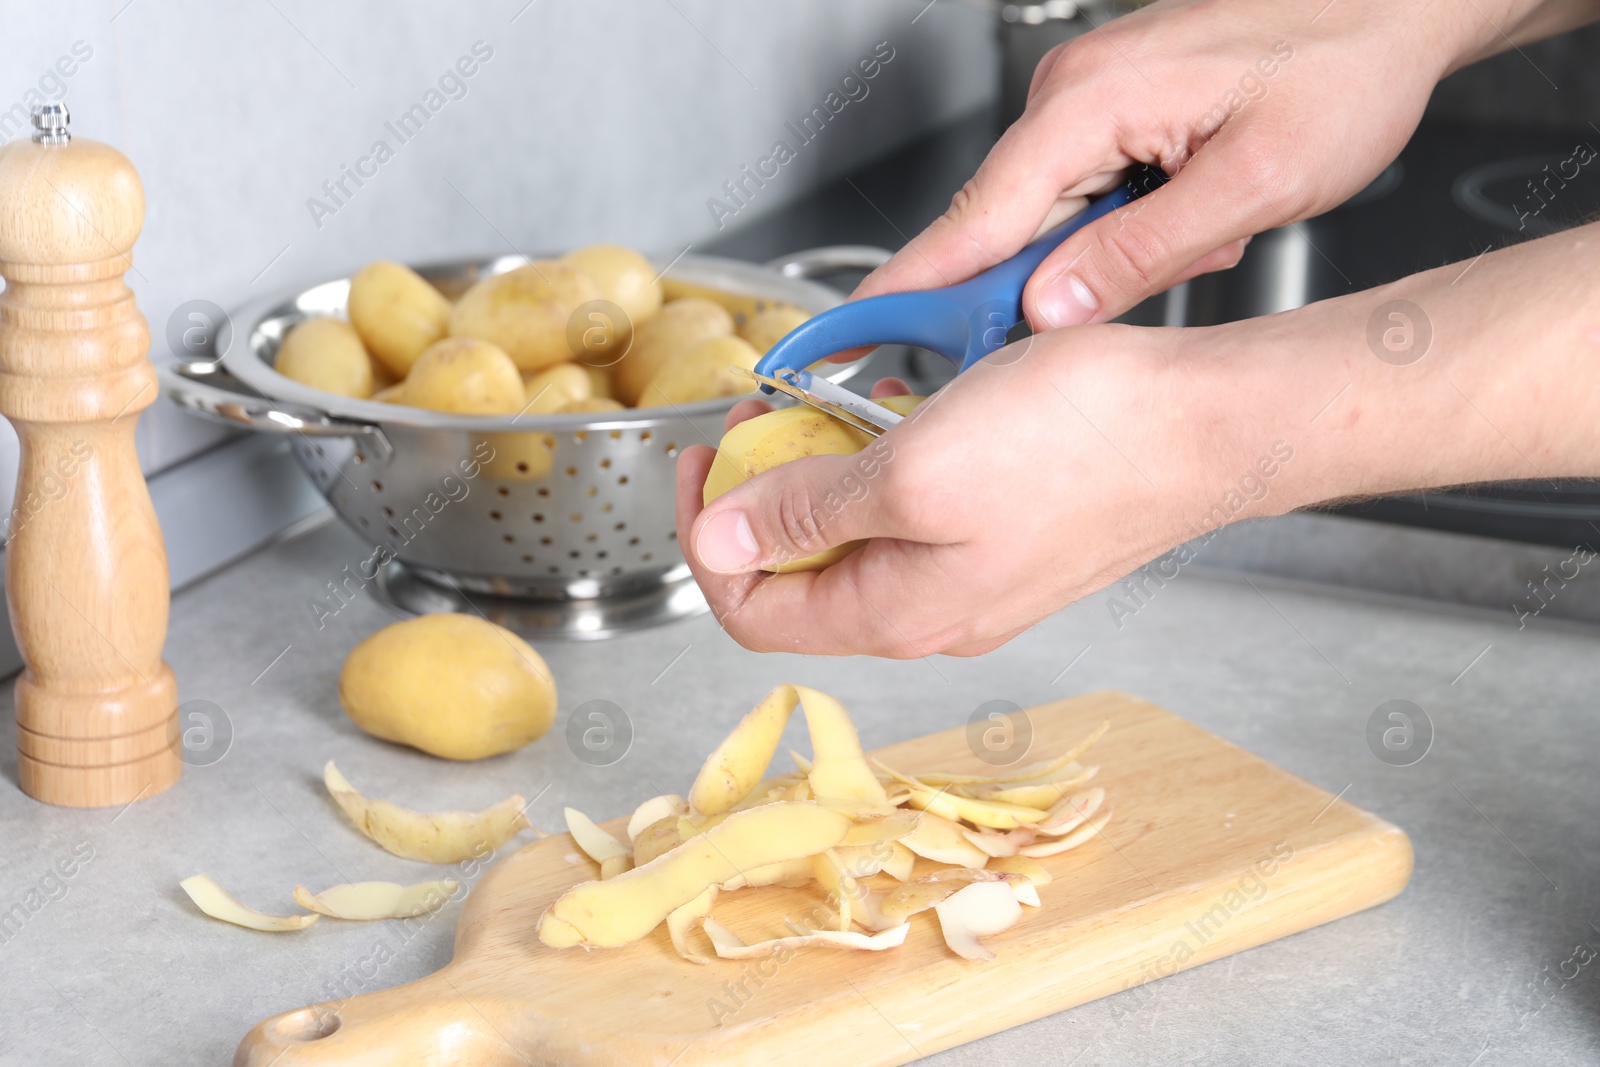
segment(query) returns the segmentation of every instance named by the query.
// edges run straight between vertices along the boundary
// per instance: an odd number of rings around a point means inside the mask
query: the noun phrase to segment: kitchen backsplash
[[[772,211],[833,176],[989,101],[997,88],[997,53],[987,16],[963,4],[808,0],[747,4],[716,0],[518,0],[473,4],[283,1],[222,5],[193,0],[117,0],[67,5],[0,0],[0,141],[27,135],[30,103],[66,99],[76,134],[109,142],[129,156],[143,175],[148,214],[129,280],[151,325],[153,357],[166,359],[168,319],[187,301],[206,300],[227,308],[384,257],[411,261],[518,250],[538,253],[605,239],[668,255]],[[223,434],[161,401],[147,412],[139,426],[140,459],[151,473],[202,450]],[[0,419],[0,515],[10,511],[16,438]],[[769,156],[780,139],[794,148],[775,176],[758,187],[740,175]]]

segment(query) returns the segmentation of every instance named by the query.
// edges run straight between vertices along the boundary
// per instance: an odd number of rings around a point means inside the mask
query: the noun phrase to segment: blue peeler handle
[[[1135,196],[1125,184],[1093,201],[1085,210],[1028,244],[1014,256],[965,282],[945,288],[887,294],[842,304],[811,318],[773,345],[756,365],[755,373],[775,378],[782,369],[801,370],[827,356],[856,347],[901,343],[937,352],[954,362],[961,372],[1005,344],[1006,333],[1022,318],[1021,300],[1025,283],[1042,261],[1071,234],[1130,202]]]

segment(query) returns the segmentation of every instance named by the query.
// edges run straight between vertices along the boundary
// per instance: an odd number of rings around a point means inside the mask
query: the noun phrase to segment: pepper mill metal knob
[[[123,278],[143,222],[143,187],[130,161],[108,145],[70,137],[66,107],[56,103],[33,109],[34,135],[0,146],[0,303],[0,410],[14,425],[20,441],[20,465],[14,509],[6,519],[6,590],[12,625],[25,666],[15,691],[19,786],[47,803],[77,807],[119,805],[152,795],[177,781],[181,771],[175,678],[161,657],[170,605],[165,547],[134,445],[136,417],[158,396],[157,380],[148,354],[149,328]]]

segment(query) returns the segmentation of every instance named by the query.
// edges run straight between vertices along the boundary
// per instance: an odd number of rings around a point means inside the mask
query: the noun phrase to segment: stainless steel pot
[[[350,279],[340,278],[239,309],[202,357],[163,368],[164,388],[177,403],[212,419],[291,437],[292,451],[339,516],[373,547],[361,574],[394,604],[411,611],[463,610],[487,614],[531,635],[591,638],[680,618],[706,609],[675,540],[674,463],[680,448],[696,443],[717,444],[732,398],[610,414],[485,417],[454,415],[325,393],[277,374],[272,365],[286,331],[309,316],[344,314]],[[663,266],[665,283],[679,291],[712,290],[733,297],[736,318],[773,304],[793,304],[815,313],[840,303],[843,295],[809,278],[833,270],[875,268],[889,253],[859,246],[807,251],[763,266],[715,257],[685,255]],[[516,255],[428,264],[414,268],[448,295],[456,296],[479,278],[519,267],[529,259]],[[832,376],[839,381],[861,370],[860,363],[844,365]]]

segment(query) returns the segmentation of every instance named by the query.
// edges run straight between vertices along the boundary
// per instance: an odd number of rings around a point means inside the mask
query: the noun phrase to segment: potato
[[[792,306],[776,306],[760,312],[746,320],[738,331],[739,336],[748,341],[757,352],[763,355],[777,342],[811,317],[809,313]]]
[[[464,293],[454,308],[450,323],[450,334],[491,342],[504,350],[522,373],[531,373],[573,357],[569,342],[569,321],[584,303],[601,298],[598,286],[589,275],[568,263],[544,259],[505,273],[480,280]]]
[[[403,265],[388,261],[375,261],[362,268],[351,280],[347,309],[351,322],[371,353],[396,377],[404,377],[425,349],[447,335],[451,312],[450,301],[422,277]]]
[[[873,437],[809,405],[795,405],[745,420],[727,431],[722,439],[702,491],[705,505],[757,473],[808,455],[852,455],[871,444]],[[821,570],[859,548],[861,542],[849,542],[800,559],[782,562],[767,569],[777,572]],[[913,396],[880,399],[879,403],[906,415],[924,398]]]
[[[359,643],[347,657],[340,675],[340,701],[347,714],[366,732],[448,759],[471,760],[512,751],[545,734],[557,710],[557,690],[548,666],[535,650],[515,634],[480,617],[449,613],[426,615],[390,625]]]
[[[753,379],[739,375],[729,368],[731,364],[751,371],[760,357],[748,343],[736,337],[727,336],[711,339],[672,360],[653,377],[640,396],[639,406],[682,405],[711,398],[734,396],[754,391],[758,385]]]
[[[370,398],[381,402],[395,404],[406,404],[404,393],[405,382],[401,381],[377,390]]]
[[[593,366],[580,362],[579,366],[583,367],[590,380],[590,396],[598,398],[617,399],[610,373],[606,368]]]
[[[588,399],[592,392],[590,379],[583,366],[569,361],[523,378],[525,405],[522,411],[526,416],[556,412],[571,402]]]
[[[465,414],[488,415],[515,414],[524,407],[524,386],[516,366],[505,352],[489,342],[467,338],[448,338],[432,345],[419,358],[404,382],[403,399],[405,403],[437,411]]]
[[[659,311],[663,302],[663,293],[656,268],[644,256],[628,248],[615,245],[594,245],[566,254],[561,260],[587,273],[597,284],[602,298],[619,306],[627,317],[625,334],[642,325]]]
[[[313,317],[305,320],[293,327],[280,345],[274,366],[278,373],[316,389],[344,396],[364,398],[370,396],[374,388],[373,367],[360,338],[350,325],[340,320],[327,317]]]
[[[531,431],[509,431],[486,435],[484,439],[493,451],[492,457],[484,463],[483,470],[491,478],[501,481],[521,481],[534,480],[544,477],[553,468],[558,441],[553,434]]]
[[[646,387],[659,371],[675,358],[711,338],[728,336],[733,333],[733,318],[722,306],[706,299],[692,298],[668,302],[657,315],[636,330],[626,354],[610,368],[616,398],[631,406],[641,406],[640,397]]]
[[[611,398],[597,397],[592,397],[569,402],[558,410],[559,414],[581,413],[594,414],[610,413],[627,410],[621,403]]]

